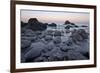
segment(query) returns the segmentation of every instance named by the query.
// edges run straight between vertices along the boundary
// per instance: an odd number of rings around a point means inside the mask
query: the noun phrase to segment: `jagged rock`
[[[50,23],[52,24],[48,24],[48,26],[55,27],[58,25],[54,23]]]
[[[44,62],[45,60],[45,62],[49,60],[44,57],[41,57],[41,56],[33,60],[35,62]]]
[[[21,22],[21,26],[22,28],[26,26],[27,24],[28,23],[24,23],[22,20]]]
[[[53,36],[53,34],[54,34],[52,30],[48,30],[44,32],[45,35],[49,35]]]
[[[57,52],[55,53],[54,53],[50,56],[48,58],[49,61],[59,61],[63,60],[63,57],[61,53]]]
[[[21,43],[21,48],[23,49],[29,47],[31,45],[31,41],[29,40],[23,40],[22,38]]]
[[[33,31],[37,31],[40,30],[41,31],[46,30],[47,27],[48,26],[40,22],[35,18],[30,18],[28,22],[28,24],[29,28],[33,30]]]
[[[62,58],[62,56],[60,52],[60,48],[55,46],[54,45],[52,50],[47,52],[42,55],[44,57],[48,59],[48,61],[52,61],[61,60]]]
[[[40,56],[41,54],[41,52],[44,48],[45,50],[45,45],[43,43],[39,42],[35,43],[32,43],[30,48],[32,49],[28,51],[25,55],[26,62],[30,62],[34,60],[35,58]]]
[[[35,33],[30,29],[26,29],[25,32],[25,36],[35,36]]]
[[[83,25],[80,27],[87,27],[89,26]]]
[[[60,36],[56,36],[56,38],[55,36],[53,40],[54,44],[58,44],[61,43],[61,37]]]
[[[70,21],[68,20],[66,20],[64,24],[70,24]]]
[[[82,36],[83,39],[88,39],[88,33],[85,33],[87,32],[83,29],[81,29],[77,32]]]
[[[59,31],[55,31],[54,34],[54,36],[61,36],[61,32]]]
[[[52,41],[53,37],[49,35],[46,35],[44,38],[45,41],[48,42]]]
[[[64,28],[67,29],[69,29],[73,26],[68,25]]]
[[[71,50],[67,52],[67,56],[69,60],[83,60],[88,59],[80,53],[74,50]]]
[[[48,42],[50,43],[45,43],[46,46],[45,49],[44,48],[42,52],[45,53],[46,53],[52,50],[53,48],[54,50],[54,43],[52,42]]]
[[[70,23],[71,25],[75,25],[75,23]]]

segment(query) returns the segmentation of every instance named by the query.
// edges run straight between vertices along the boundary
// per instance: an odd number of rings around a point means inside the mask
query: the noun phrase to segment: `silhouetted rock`
[[[43,34],[48,35],[54,36],[52,35],[54,35],[54,31],[50,30],[45,31]]]
[[[68,20],[66,20],[64,24],[67,25],[65,24],[70,24],[70,21]]]
[[[71,25],[75,25],[75,23],[70,23]]]
[[[64,28],[67,29],[69,29],[73,26],[68,25]]]
[[[48,24],[48,26],[55,27],[58,25],[54,23],[50,23],[52,24]]]
[[[28,24],[29,28],[30,28],[34,31],[40,30],[41,31],[46,30],[47,26],[47,25],[40,22],[35,18],[30,18],[28,22]]]
[[[83,25],[80,27],[87,27],[89,26]]]
[[[40,57],[42,56],[38,57],[33,61],[36,62],[43,62],[46,61],[44,62],[48,61],[48,59],[44,57]]]
[[[22,20],[21,22],[21,26],[22,28],[26,26],[27,24],[28,23],[24,23]]]

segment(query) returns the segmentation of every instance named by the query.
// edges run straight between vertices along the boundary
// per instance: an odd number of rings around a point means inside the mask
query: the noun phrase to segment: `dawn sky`
[[[56,12],[54,11],[42,11],[36,10],[38,11],[34,10],[36,11],[32,10],[21,10],[21,21],[25,22],[29,22],[27,21],[31,18],[37,18],[40,22],[47,23],[53,23],[60,24],[64,24],[65,21],[68,20],[71,22],[75,23],[84,24],[89,24],[89,16],[90,18],[89,13],[85,13],[87,12],[83,13],[77,12],[78,13],[74,12],[67,12],[63,11],[65,12],[61,11]]]

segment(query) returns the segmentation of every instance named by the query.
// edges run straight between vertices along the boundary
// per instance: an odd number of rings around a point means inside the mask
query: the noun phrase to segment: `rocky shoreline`
[[[32,18],[30,19],[29,19],[28,23],[25,23],[21,22],[21,61],[22,63],[33,62],[43,62],[60,61],[77,60],[85,60],[89,59],[89,33],[88,33],[83,29],[76,29],[72,31],[67,32],[70,28],[69,26],[65,28],[66,30],[66,32],[64,32],[57,30],[54,31],[50,30],[46,30],[48,25],[52,27],[56,27],[56,24],[54,23],[51,25],[47,23],[45,23],[39,22],[36,18]],[[78,28],[79,27],[74,24],[74,23],[72,24],[71,22],[71,25],[73,25]],[[66,23],[67,26],[67,22],[69,24],[68,20]],[[65,39],[66,38],[68,39]]]

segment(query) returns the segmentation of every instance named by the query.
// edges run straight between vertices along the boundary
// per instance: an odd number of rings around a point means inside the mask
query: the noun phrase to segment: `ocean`
[[[61,31],[65,31],[66,29],[65,30],[66,25],[61,24],[57,24],[57,27],[53,27],[47,26],[47,30],[56,30]],[[76,24],[80,27],[75,27],[68,29],[71,31],[75,29],[85,29],[85,31],[89,33],[89,24]],[[88,27],[81,27],[82,25],[86,26],[85,25]]]

